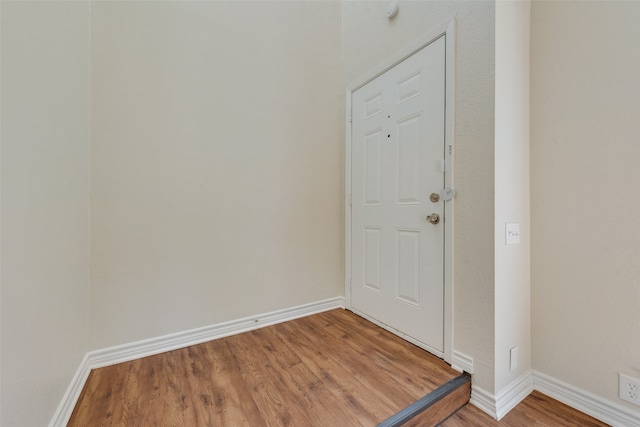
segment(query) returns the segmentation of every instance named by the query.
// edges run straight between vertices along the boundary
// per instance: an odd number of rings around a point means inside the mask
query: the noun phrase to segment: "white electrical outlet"
[[[621,399],[634,404],[640,406],[640,380],[635,379],[624,375],[619,373],[619,396]]]

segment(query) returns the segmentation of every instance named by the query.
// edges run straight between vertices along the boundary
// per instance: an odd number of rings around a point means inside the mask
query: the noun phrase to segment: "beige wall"
[[[640,50],[637,45],[640,38],[640,2],[534,2],[532,8],[531,137],[532,223],[532,301],[533,367],[537,370],[619,404],[626,404],[617,398],[618,372],[640,379],[640,281],[640,167]]]
[[[388,3],[375,1],[345,1],[343,5],[343,38],[342,43],[343,85],[350,84],[434,28],[457,17],[456,91],[454,180],[457,193],[455,204],[454,241],[454,350],[473,357],[475,365],[474,384],[490,392],[494,390],[494,170],[494,18],[495,8],[493,2],[437,2],[401,1],[398,16],[389,22],[383,14]]]
[[[342,150],[343,107],[340,80],[340,2],[250,2],[94,2],[92,39],[93,95],[91,215],[91,348],[102,348],[329,298],[344,294],[342,182]]]
[[[526,58],[513,56],[527,48],[526,11],[513,3],[400,1],[400,14],[390,22],[383,16],[387,2],[95,2],[91,10],[85,2],[2,2],[1,263],[0,305],[2,397],[0,425],[46,425],[86,351],[341,295],[343,291],[343,88],[436,26],[457,18],[455,168],[454,349],[475,359],[474,384],[495,395],[529,367],[617,403],[617,372],[639,378],[640,272],[640,209],[638,160],[640,156],[640,52],[637,47],[640,4],[633,2],[534,2],[531,11],[531,233],[527,230]],[[517,248],[502,245],[506,221],[521,221],[523,242]],[[531,342],[527,334],[527,252],[531,234]],[[519,369],[508,373],[508,348],[519,346]]]
[[[496,45],[495,80],[495,325],[495,390],[497,394],[531,368],[530,292],[530,225],[529,137],[530,1],[497,1],[495,36]],[[507,222],[520,224],[520,245],[505,245],[505,226]],[[517,355],[514,359],[515,367],[511,371],[510,350],[513,346],[517,348]]]
[[[90,8],[87,2],[2,2],[1,41],[2,66],[1,71],[1,198],[1,326],[1,425],[5,427],[47,425],[88,348],[87,298],[88,294],[88,202],[89,172]]]

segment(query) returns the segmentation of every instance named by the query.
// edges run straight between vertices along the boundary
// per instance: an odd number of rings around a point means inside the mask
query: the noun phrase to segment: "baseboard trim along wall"
[[[336,297],[330,299],[234,320],[213,325],[126,344],[88,352],[85,356],[48,427],[65,427],[68,422],[82,390],[91,370],[94,369],[166,352],[241,333],[338,308],[345,308],[345,297]]]
[[[623,406],[600,397],[537,371],[532,371],[534,389],[563,403],[571,407],[613,426],[620,427],[635,427],[640,426],[640,411],[634,411]]]
[[[472,381],[472,388],[471,395],[469,403],[475,406],[493,418],[497,420],[496,404],[496,400],[493,394],[488,392],[481,388],[473,385]]]
[[[565,404],[610,425],[618,427],[635,427],[640,426],[640,412],[632,410],[583,390],[538,371],[532,370],[525,373],[496,395],[490,393],[478,387],[472,387],[470,403],[489,415],[498,420],[502,418],[527,396],[531,391],[536,390]]]
[[[497,420],[502,418],[533,391],[533,384],[531,371],[527,371],[502,390],[496,396],[476,386],[472,386],[472,390],[470,403]]]
[[[524,399],[533,391],[533,380],[531,371],[529,370],[512,382],[506,387],[496,394],[496,410],[497,419],[499,420],[503,417]]]
[[[86,353],[68,388],[63,397],[63,398],[50,422],[49,427],[62,427],[66,426],[73,411],[92,368],[89,365],[89,355]]]
[[[303,317],[337,308],[345,308],[345,297],[337,297],[317,302],[248,317],[204,327],[104,349],[89,352],[89,361],[92,369],[107,366],[153,355],[249,331]]]
[[[473,360],[472,358],[457,351],[453,350],[452,358],[452,362],[451,364],[452,368],[461,372],[466,372],[472,374],[474,373],[473,368]]]

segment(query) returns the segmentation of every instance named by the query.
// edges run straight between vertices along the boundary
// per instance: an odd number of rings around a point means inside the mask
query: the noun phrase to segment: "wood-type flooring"
[[[91,371],[68,426],[328,426],[333,427],[374,426],[459,375],[443,361],[381,328],[346,310],[338,309],[201,344]]]
[[[477,408],[471,405],[466,406],[440,425],[442,427],[604,427],[608,425],[536,391],[534,391],[503,418],[498,422]]]
[[[91,371],[68,426],[256,426],[348,427],[355,426],[374,426],[458,375],[443,361],[348,311],[338,309],[185,348]],[[535,391],[499,422],[471,405],[466,406],[442,423],[441,427],[519,427],[523,426],[548,427],[578,426],[598,427],[607,425]],[[421,417],[416,417],[410,425],[421,426]]]

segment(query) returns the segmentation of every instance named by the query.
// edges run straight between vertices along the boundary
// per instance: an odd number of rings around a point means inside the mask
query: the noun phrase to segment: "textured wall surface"
[[[454,349],[474,358],[476,365],[474,383],[491,393],[494,389],[494,184],[494,23],[495,6],[493,2],[400,2],[399,14],[390,22],[383,14],[388,3],[371,1],[348,1],[343,3],[343,34],[342,45],[343,85],[347,86],[437,26],[449,22],[455,17],[457,21],[456,91],[454,181],[457,192],[454,217]]]
[[[496,5],[496,70],[495,85],[496,89],[495,138],[495,370],[496,394],[531,369],[530,280],[530,161],[529,142],[530,98],[529,94],[530,76],[530,3],[525,1],[511,2],[498,1]],[[506,222],[520,224],[520,244],[506,245]],[[512,370],[509,350],[515,347],[517,353]]]
[[[618,372],[640,379],[640,192],[640,119],[640,50],[637,45],[640,38],[640,2],[534,2],[532,7],[531,136],[532,225],[532,305],[533,367],[537,370],[619,404],[627,404],[618,399]]]
[[[92,66],[93,70],[91,289],[91,348],[102,348],[338,296],[344,293],[342,188],[341,173],[343,113],[340,79],[340,4],[335,2],[99,2],[93,4]]]
[[[6,427],[41,426],[47,425],[88,348],[87,300],[88,296],[89,178],[90,8],[87,2],[2,2],[1,43],[2,66],[1,167],[1,243],[2,247],[1,284],[1,426]]]

